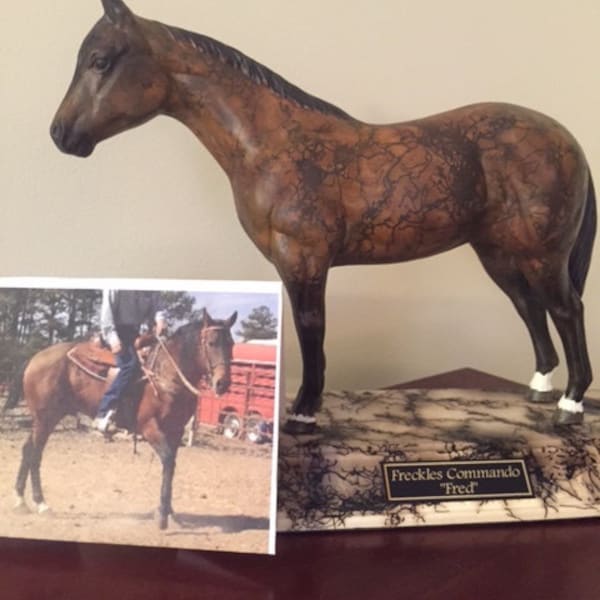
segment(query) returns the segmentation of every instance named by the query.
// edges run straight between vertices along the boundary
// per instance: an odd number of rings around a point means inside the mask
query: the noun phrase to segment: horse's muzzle
[[[52,124],[50,130],[50,134],[57,147],[64,153],[84,158],[91,155],[95,147],[95,145],[89,136],[85,134],[75,134],[59,120],[55,120]]]
[[[220,396],[224,394],[228,391],[231,381],[227,378],[223,377],[218,379],[214,383],[214,390],[217,395]]]

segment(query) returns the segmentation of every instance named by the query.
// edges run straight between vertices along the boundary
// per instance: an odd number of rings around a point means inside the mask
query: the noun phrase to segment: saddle
[[[116,371],[117,367],[115,357],[111,350],[105,345],[99,336],[87,341],[77,343],[67,354],[69,360],[89,375],[97,379],[108,381],[116,376]],[[150,334],[144,334],[137,338],[134,345],[139,352],[142,364],[144,364],[143,358],[148,354],[155,340],[154,336]]]
[[[90,340],[75,344],[67,353],[68,360],[92,378],[105,382],[107,387],[111,384],[118,372],[115,357],[111,350],[105,346],[99,336]],[[117,428],[127,430],[131,433],[136,433],[137,419],[137,414],[142,394],[140,385],[147,380],[147,374],[142,376],[133,382],[116,408],[115,420]],[[134,345],[138,352],[140,362],[144,367],[155,343],[155,336],[148,334],[137,338]]]
[[[100,338],[78,343],[68,351],[67,356],[69,360],[89,375],[97,379],[108,380],[111,369],[117,369],[116,364],[115,357],[111,350],[103,345]]]

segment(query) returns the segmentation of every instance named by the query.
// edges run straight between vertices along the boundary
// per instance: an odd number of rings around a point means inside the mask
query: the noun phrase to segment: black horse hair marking
[[[199,53],[204,52],[243,74],[256,84],[266,86],[282,98],[289,100],[306,109],[315,110],[324,114],[335,116],[346,119],[353,119],[346,112],[334,105],[305,92],[265,66],[255,61],[236,49],[229,46],[210,37],[171,26],[164,26],[168,32],[177,42],[192,46],[197,49]]]

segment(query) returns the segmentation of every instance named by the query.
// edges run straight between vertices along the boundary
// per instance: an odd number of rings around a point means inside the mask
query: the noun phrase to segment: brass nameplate
[[[519,459],[509,460],[484,460],[396,463],[382,463],[387,501],[408,502],[433,501],[451,501],[483,499],[525,498],[534,496],[531,484],[524,460]]]

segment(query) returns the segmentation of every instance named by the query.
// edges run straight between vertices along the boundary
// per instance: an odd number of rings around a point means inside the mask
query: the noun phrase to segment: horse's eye
[[[105,56],[96,56],[92,61],[92,68],[101,73],[107,71],[110,66],[110,59]]]

